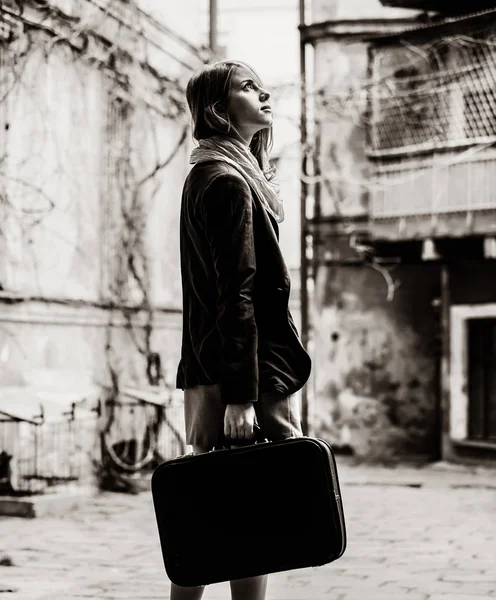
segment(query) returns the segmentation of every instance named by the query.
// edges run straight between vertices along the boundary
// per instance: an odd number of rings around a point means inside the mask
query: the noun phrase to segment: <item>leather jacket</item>
[[[311,360],[301,343],[289,308],[290,278],[280,249],[278,225],[252,192],[245,179],[231,166],[218,160],[196,164],[187,176],[183,190],[180,218],[180,249],[183,298],[183,323],[181,357],[177,372],[176,387],[181,389],[206,384],[220,383],[222,404],[257,402],[260,393],[267,391],[289,395],[301,389],[311,374]]]

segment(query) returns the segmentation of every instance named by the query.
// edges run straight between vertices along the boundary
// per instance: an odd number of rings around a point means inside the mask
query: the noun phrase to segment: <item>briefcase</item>
[[[323,440],[310,437],[298,437],[240,447],[220,449],[207,453],[176,458],[158,466],[152,476],[151,487],[165,569],[170,580],[180,586],[198,586],[272,573],[327,564],[339,558],[346,549],[345,524],[336,464],[331,447]]]

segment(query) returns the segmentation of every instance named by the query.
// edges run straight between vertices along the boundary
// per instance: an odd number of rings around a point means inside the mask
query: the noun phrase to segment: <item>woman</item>
[[[297,398],[293,395],[307,382],[311,368],[310,358],[301,344],[289,309],[290,279],[280,250],[278,224],[285,216],[268,161],[273,121],[269,94],[254,71],[246,64],[235,61],[221,61],[203,68],[190,79],[187,88],[187,101],[192,116],[193,134],[199,145],[191,155],[192,168],[185,182],[182,199],[180,227],[181,268],[183,292],[183,330],[181,358],[177,375],[177,387],[184,390],[186,438],[195,453],[207,452],[215,446],[222,435],[231,440],[251,440],[255,424],[260,425],[264,437],[272,440],[302,435]],[[232,600],[264,600],[267,576],[231,582]],[[171,600],[199,600],[204,588],[182,588],[172,584]],[[240,522],[249,520],[249,515],[240,515]]]

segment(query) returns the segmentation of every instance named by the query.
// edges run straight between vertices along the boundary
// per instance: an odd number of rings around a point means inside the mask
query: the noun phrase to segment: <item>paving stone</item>
[[[488,484],[495,479],[494,473],[464,470],[424,471],[417,469],[372,469],[358,466],[342,468],[342,488],[349,542],[347,551],[341,559],[327,566],[270,575],[267,600],[482,600],[496,598],[494,578],[496,491]],[[9,556],[14,566],[0,566],[0,587],[17,591],[4,593],[7,600],[128,600],[168,600],[169,588],[162,561],[151,497],[148,492],[133,496],[106,493],[89,499],[70,514],[31,519],[0,517],[0,556]],[[230,596],[228,583],[207,587],[204,600],[228,600]],[[410,482],[420,483],[422,487],[409,487]]]

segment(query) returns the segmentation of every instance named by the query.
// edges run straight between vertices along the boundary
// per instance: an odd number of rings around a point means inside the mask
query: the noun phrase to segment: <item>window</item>
[[[467,31],[443,40],[441,33],[430,42],[416,45],[399,40],[393,45],[372,49],[372,73],[373,79],[369,94],[369,108],[371,115],[369,137],[371,155],[406,154],[496,141],[496,30],[473,33]]]

